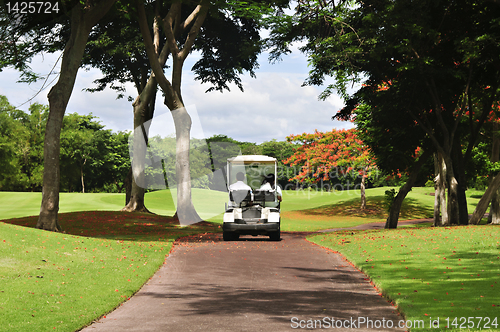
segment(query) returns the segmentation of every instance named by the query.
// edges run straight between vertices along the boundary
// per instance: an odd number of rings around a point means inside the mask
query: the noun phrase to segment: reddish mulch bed
[[[188,234],[194,231],[198,232],[204,230],[208,232],[218,232],[218,226],[204,221],[199,223],[184,227],[179,227],[179,223],[176,218],[145,213],[135,213],[116,211],[85,211],[81,212],[61,213],[58,215],[59,219],[59,223],[62,228],[64,233],[75,235],[91,237],[110,237],[112,238],[127,237],[139,239],[143,238],[149,240],[156,238],[156,240],[166,240],[171,237],[180,233],[184,233]],[[28,227],[36,227],[38,216],[27,217],[4,220],[2,222]]]

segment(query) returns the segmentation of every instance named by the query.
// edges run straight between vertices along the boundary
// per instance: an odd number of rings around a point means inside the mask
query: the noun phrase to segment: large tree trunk
[[[401,187],[393,201],[391,205],[388,217],[386,221],[385,228],[397,228],[398,222],[399,217],[402,204],[407,195],[411,190],[415,182],[422,167],[431,155],[430,152],[424,151],[412,168],[410,175],[406,183]]]
[[[60,135],[64,114],[72,92],[90,30],[105,14],[116,0],[104,0],[90,9],[86,9],[82,4],[75,5],[70,14],[71,30],[70,37],[65,47],[58,81],[51,89],[48,95],[50,112],[47,122],[44,143],[44,166],[42,196],[41,209],[36,227],[45,230],[57,231],[61,230],[58,220],[60,175],[59,157],[60,153]]]
[[[500,201],[499,197],[500,193],[498,190],[493,193],[490,206],[490,212],[488,218],[488,223],[495,224],[500,224]],[[490,158],[490,162],[498,162],[500,158],[500,136],[498,135],[499,125],[496,121],[493,125],[493,129],[492,152]]]
[[[469,219],[469,224],[477,224],[481,221],[495,192],[497,192],[500,186],[500,173],[498,173],[493,179],[486,191],[478,203],[474,211],[470,220]]]
[[[459,207],[458,182],[455,176],[453,164],[452,159],[450,154],[446,154],[448,155],[443,155],[443,159],[446,166],[447,179],[448,187],[447,207],[448,219],[448,224],[453,225],[459,225]]]
[[[130,194],[126,199],[126,206],[120,211],[133,212],[150,212],[146,207],[144,202],[146,185],[145,180],[145,160],[148,143],[149,125],[154,113],[154,106],[156,94],[156,79],[152,76],[141,93],[136,99],[133,104],[134,124],[133,147],[133,153],[132,174],[130,185]]]
[[[459,225],[459,213],[458,186],[458,182],[452,174],[449,178],[448,201],[447,210],[449,218],[449,225]]]
[[[147,148],[147,136],[143,136],[142,128],[144,128],[144,121],[141,121],[134,116],[134,127],[135,127],[133,139],[132,173],[131,189],[130,198],[126,206],[121,211],[133,212],[131,211],[140,212],[149,212],[144,205],[145,185],[145,159]],[[140,123],[138,127],[136,125],[136,120]]]
[[[490,205],[490,212],[488,218],[488,223],[493,224],[500,224],[500,198],[499,200],[500,193],[498,189],[497,191],[493,193]]]
[[[201,220],[193,206],[191,198],[191,180],[190,175],[189,150],[191,119],[184,106],[181,93],[181,84],[183,64],[191,50],[195,40],[207,15],[209,3],[202,1],[184,21],[180,23],[182,2],[174,2],[171,6],[169,12],[163,20],[163,26],[167,39],[164,48],[168,47],[173,59],[171,83],[165,76],[160,59],[155,51],[155,47],[148,28],[144,4],[138,0],[137,4],[139,20],[139,25],[143,38],[146,51],[154,74],[165,96],[165,104],[170,110],[172,114],[176,131],[176,165],[177,187],[177,210],[176,214],[181,224],[186,225],[195,223]],[[181,49],[179,49],[179,43],[175,36],[180,36],[182,31],[177,30],[191,27]]]
[[[436,176],[435,181],[435,192],[434,215],[434,226],[440,226],[448,224],[448,217],[446,199],[446,166],[440,153],[436,153],[434,156],[435,172]]]
[[[137,128],[141,128],[142,135],[133,135],[134,147],[144,140],[147,147],[148,137],[149,133],[145,126],[148,121],[153,119],[155,109],[157,90],[157,82],[153,73],[146,82],[136,85],[139,94],[133,104],[134,124],[134,129],[137,133]],[[137,166],[135,170],[131,170],[126,196],[126,203],[122,211],[133,212],[149,212],[145,206],[144,200],[145,198],[145,185],[138,185],[135,178],[136,172],[142,172],[140,176],[144,181],[144,173],[145,151],[140,153],[135,163],[143,163]],[[153,25],[154,42],[153,43],[155,55],[160,57],[160,62],[163,67],[167,58],[166,48],[161,56],[159,48],[160,44],[160,28],[157,20],[155,18]],[[146,73],[143,73],[144,82]],[[159,11],[158,5],[155,10]],[[160,13],[156,12],[157,16]],[[149,124],[146,126],[149,128]]]
[[[196,211],[192,203],[191,190],[191,181],[189,156],[190,144],[190,140],[191,118],[185,108],[179,108],[171,111],[174,121],[176,132],[176,167],[177,189],[177,209],[176,214],[181,225],[189,225],[198,222],[202,220]]]

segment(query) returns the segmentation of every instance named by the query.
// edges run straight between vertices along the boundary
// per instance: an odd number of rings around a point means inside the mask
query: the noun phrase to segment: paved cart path
[[[356,322],[356,331],[372,331],[371,325],[358,324],[368,317],[375,324],[389,324],[388,319],[396,328],[401,318],[394,307],[378,294],[363,274],[351,266],[339,255],[306,241],[304,234],[282,233],[282,241],[270,243],[266,237],[242,237],[241,241],[221,242],[221,234],[214,236],[205,243],[193,238],[177,243],[161,268],[139,292],[116,310],[83,330],[87,332],[108,331],[292,331],[294,327],[307,327],[307,320],[322,320],[322,324],[331,324],[331,318]],[[382,329],[378,331],[396,331],[396,329]]]

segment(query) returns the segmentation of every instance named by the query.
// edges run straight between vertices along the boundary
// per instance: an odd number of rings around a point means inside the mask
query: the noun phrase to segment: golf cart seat
[[[257,202],[272,202],[276,200],[276,196],[275,191],[265,190],[255,190],[254,193],[254,201]]]
[[[244,205],[249,205],[252,199],[250,190],[231,190],[229,191],[230,201],[233,202],[238,207],[240,207]]]
[[[276,191],[274,190],[255,190],[254,193],[254,203],[260,204],[264,207],[269,206],[276,207],[275,204],[277,202],[276,197]]]

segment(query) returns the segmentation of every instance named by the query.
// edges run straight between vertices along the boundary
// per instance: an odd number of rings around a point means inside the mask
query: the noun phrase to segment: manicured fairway
[[[353,226],[374,222],[384,222],[387,215],[384,206],[384,194],[388,187],[369,189],[366,191],[368,206],[366,211],[359,211],[360,201],[360,195],[359,190],[354,190],[339,192],[320,192],[304,190],[292,191],[285,191],[282,205],[282,231],[312,231]],[[119,211],[124,205],[125,198],[124,194],[92,193],[61,193],[60,202],[60,212],[91,211]],[[5,203],[0,206],[0,220],[12,218],[38,215],[40,207],[41,193],[20,193],[0,192],[0,200]],[[193,203],[201,217],[212,222],[221,223],[225,204],[227,200],[227,193],[217,191],[193,188],[192,193]],[[400,220],[428,218],[432,217],[434,200],[433,194],[433,188],[414,188],[409,194],[402,208]],[[153,213],[164,216],[172,216],[175,212],[175,204],[171,196],[175,197],[176,191],[160,190],[147,193],[145,199],[147,208]],[[482,193],[477,191],[468,191],[468,209],[471,214]]]
[[[332,249],[341,253],[358,268],[365,272],[386,297],[390,298],[409,321],[425,321],[425,328],[413,328],[412,331],[434,331],[438,329],[429,328],[430,320],[439,319],[440,330],[466,330],[470,325],[472,332],[482,329],[500,331],[500,226],[463,226],[439,228],[386,230],[380,231],[356,232],[346,231],[333,234],[318,235],[308,238],[313,242]]]
[[[207,233],[220,232],[222,213],[227,197],[227,193],[193,189],[193,200],[201,216],[214,222],[182,227],[172,218],[175,208],[170,190],[146,193],[146,206],[157,215],[118,212],[123,206],[124,194],[61,194],[60,212],[59,221],[66,234],[45,232],[35,229],[41,193],[1,193],[0,219],[20,217],[6,221],[23,227],[0,223],[0,317],[9,317],[0,326],[0,331],[42,331],[49,330],[74,331],[111,310],[134,293],[160,266],[174,239],[184,235],[195,234],[201,238]],[[371,274],[373,279],[401,308],[408,317],[440,317],[441,324],[446,317],[454,318],[478,307],[483,316],[497,314],[500,307],[500,298],[492,296],[497,286],[495,278],[500,279],[498,252],[498,228],[484,226],[419,230],[411,229],[353,235],[322,235],[313,240],[343,252],[359,266]],[[359,211],[359,191],[326,193],[301,191],[285,192],[282,207],[282,231],[310,231],[384,221],[383,195],[387,188],[367,189],[368,206],[366,211]],[[432,188],[414,188],[403,207],[401,219],[412,219],[432,216]],[[469,212],[473,209],[481,193],[469,191]],[[440,289],[445,286],[449,288],[447,296],[432,293],[433,289]],[[392,244],[395,257],[386,257]],[[451,239],[460,244],[451,250]],[[460,302],[462,297],[470,297],[470,301]],[[381,259],[380,264],[373,264],[372,260]]]

